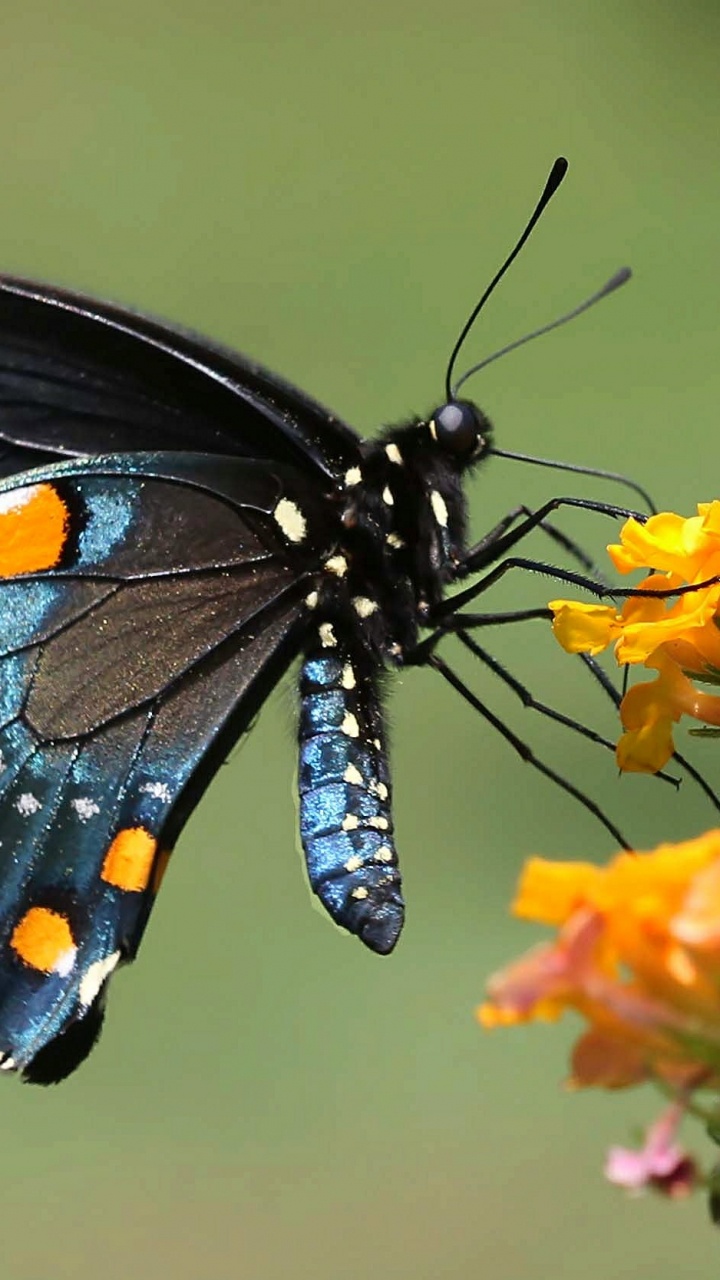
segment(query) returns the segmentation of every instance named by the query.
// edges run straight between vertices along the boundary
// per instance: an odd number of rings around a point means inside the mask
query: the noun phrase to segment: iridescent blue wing
[[[141,450],[191,450],[284,462],[307,473],[335,476],[358,462],[358,437],[352,429],[302,391],[243,356],[191,333],[129,310],[37,282],[0,275],[0,475],[7,475],[58,457]]]
[[[72,1070],[91,1048],[101,1023],[105,984],[115,966],[134,957],[167,857],[180,829],[219,764],[298,649],[306,629],[304,599],[313,570],[327,551],[322,502],[314,509],[303,478],[289,469],[205,454],[137,454],[58,464],[0,484],[0,1048],[3,1066],[39,1083],[58,1080]]]

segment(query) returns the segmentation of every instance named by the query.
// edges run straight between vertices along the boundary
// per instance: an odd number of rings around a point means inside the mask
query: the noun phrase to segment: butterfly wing
[[[239,354],[196,335],[132,311],[40,283],[3,276],[0,280],[0,474],[8,475],[62,456],[102,454],[122,451],[191,450],[272,460],[333,478],[358,461],[358,437],[353,430],[303,392]]]
[[[0,486],[0,1053],[3,1065],[41,1083],[61,1079],[88,1053],[101,1026],[105,984],[114,968],[136,952],[170,848],[216,768],[297,651],[305,629],[303,600],[328,538],[321,502],[313,509],[303,477],[290,470],[204,454],[128,455],[53,465]],[[303,539],[287,513],[303,518]]]

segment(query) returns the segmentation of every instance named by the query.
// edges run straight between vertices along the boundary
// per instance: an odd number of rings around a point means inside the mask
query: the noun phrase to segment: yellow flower
[[[533,858],[525,866],[514,907],[515,915],[557,927],[556,939],[532,950],[489,980],[486,1001],[477,1012],[480,1022],[487,1028],[534,1020],[555,1020],[570,1008],[583,1016],[589,1026],[573,1050],[571,1084],[619,1088],[653,1077],[676,1090],[701,1083],[720,1089],[720,829],[692,840],[641,854],[620,853],[603,869],[584,863],[555,863]]]
[[[684,714],[711,725],[720,726],[720,696],[698,691],[692,681],[720,685],[720,581],[674,598],[661,598],[648,592],[667,591],[702,583],[720,574],[720,501],[698,504],[698,515],[686,519],[673,513],[660,513],[642,524],[631,517],[622,529],[620,544],[607,547],[616,568],[623,573],[650,566],[654,571],[637,586],[637,594],[627,599],[620,613],[613,607],[559,600],[550,602],[555,636],[567,652],[596,654],[613,644],[618,663],[644,666],[659,673],[651,683],[636,685],[623,697],[620,716],[626,731],[618,744],[617,757],[621,769],[640,772],[655,772],[664,767],[674,750],[672,727]]]

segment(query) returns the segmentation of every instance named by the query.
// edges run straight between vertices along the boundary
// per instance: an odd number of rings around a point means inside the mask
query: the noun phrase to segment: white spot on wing
[[[383,491],[382,496],[383,501],[386,505],[390,506],[394,506],[394,498],[390,488],[386,486]]]
[[[90,798],[83,796],[71,800],[70,805],[75,810],[77,817],[83,822],[87,822],[101,811],[97,803]]]
[[[360,483],[362,478],[360,467],[351,467],[345,474],[345,487],[352,487]]]
[[[120,951],[116,951],[108,956],[93,962],[82,976],[78,993],[81,1004],[86,1008],[93,1003],[107,978],[114,970],[120,958]]]
[[[393,859],[393,851],[387,846],[380,846],[375,853],[375,860],[385,863],[390,863]]]
[[[440,493],[436,490],[432,490],[430,498],[433,513],[438,524],[442,528],[447,528],[448,524],[448,510],[444,499]]]
[[[9,1056],[3,1056],[3,1058],[0,1062],[0,1070],[7,1071],[14,1070],[16,1065],[14,1059]]]
[[[167,783],[155,781],[146,783],[139,787],[139,791],[148,795],[165,803],[169,803],[172,798],[172,793],[170,788]]]
[[[365,900],[368,896],[368,890],[364,887],[360,886],[352,890],[351,896],[358,900]]]
[[[385,446],[385,451],[386,455],[391,462],[397,465],[402,465],[403,461],[400,451],[397,445],[392,443]]]
[[[337,646],[337,640],[331,623],[320,623],[318,630],[319,637],[322,647],[327,648]]]
[[[351,814],[347,814],[342,823],[342,831],[349,831],[356,830],[360,824],[357,815]]]
[[[353,785],[363,785],[363,779],[362,775],[355,765],[349,763],[343,775],[343,781]]]
[[[289,499],[284,497],[278,503],[273,512],[274,518],[289,542],[297,544],[302,542],[306,535],[307,525],[306,519],[296,504]]]
[[[307,608],[312,610],[317,607],[319,597],[317,591],[311,591],[305,599],[305,604]]]
[[[0,494],[0,513],[18,510],[29,503],[35,497],[39,490],[40,486],[36,485],[23,487],[6,493]]]
[[[359,725],[356,717],[351,712],[347,712],[340,726],[340,731],[347,736],[354,738],[359,737]]]
[[[26,817],[32,816],[42,808],[41,802],[32,793],[28,792],[20,795],[15,803],[15,807],[17,811],[21,816]]]
[[[344,869],[348,872],[353,872],[359,869],[362,865],[362,859],[357,855],[352,855],[344,865]]]
[[[53,971],[62,977],[68,976],[74,966],[77,955],[77,947],[71,946],[59,956],[53,967]]]
[[[388,819],[381,816],[375,816],[369,818],[367,821],[369,826],[377,830],[387,830],[389,825]]]
[[[386,544],[395,549],[400,549],[405,546],[405,543],[401,536],[394,532],[392,532],[386,535]]]
[[[352,665],[348,662],[343,667],[341,678],[342,687],[348,691],[356,687],[356,680]]]

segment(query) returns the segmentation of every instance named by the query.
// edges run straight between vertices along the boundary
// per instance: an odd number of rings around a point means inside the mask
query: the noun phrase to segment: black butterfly
[[[290,662],[300,654],[300,823],[310,882],[334,919],[380,954],[392,950],[402,926],[404,909],[393,833],[390,788],[378,678],[386,665],[431,662],[459,684],[434,654],[434,644],[478,588],[443,603],[447,585],[500,559],[544,514],[504,523],[469,553],[466,548],[463,478],[490,450],[490,423],[474,404],[456,399],[448,372],[447,402],[425,420],[414,420],[367,442],[307,395],[234,352],[132,312],[43,285],[4,277],[0,282],[0,564],[0,1063],[35,1083],[59,1080],[78,1065],[98,1036],[109,974],[136,953],[170,849],[212,776]],[[523,239],[565,170],[558,166]]]

